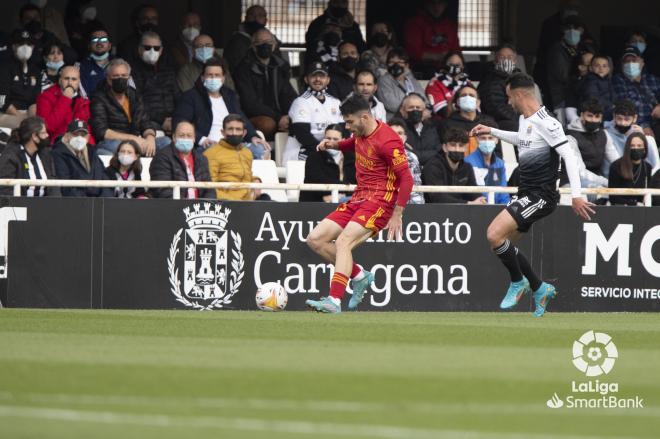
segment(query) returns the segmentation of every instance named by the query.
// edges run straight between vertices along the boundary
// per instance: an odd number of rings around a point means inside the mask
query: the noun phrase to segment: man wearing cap
[[[613,78],[613,86],[617,100],[627,99],[633,102],[637,110],[638,115],[637,122],[644,130],[645,134],[650,135],[655,135],[654,131],[660,134],[660,129],[657,128],[657,120],[660,119],[660,79],[653,75],[644,71],[644,60],[636,47],[630,46],[625,49],[622,58],[622,72],[617,74]]]
[[[316,145],[323,139],[326,126],[333,124],[344,123],[339,110],[340,101],[327,93],[327,87],[330,82],[328,70],[324,63],[317,61],[308,66],[304,80],[308,87],[306,91],[293,101],[289,113],[291,121],[291,131],[292,135],[289,139],[285,148],[284,161],[301,159],[305,160],[311,155],[320,154],[316,150]]]
[[[37,114],[45,120],[47,129],[51,140],[54,144],[65,133],[69,124],[76,119],[84,121],[86,125],[90,117],[90,100],[86,97],[80,95],[80,72],[78,67],[69,65],[61,68],[59,72],[59,78],[58,83],[53,85],[47,89],[37,97]],[[94,143],[91,138],[89,143]]]
[[[69,124],[67,131],[53,148],[53,159],[55,167],[55,173],[58,179],[75,180],[107,180],[103,164],[96,154],[95,150],[89,143],[89,131],[86,121],[76,119]],[[62,187],[62,196],[77,197],[113,197],[113,188],[81,187]]]
[[[0,126],[13,129],[18,127],[21,121],[29,116],[35,115],[35,101],[41,90],[40,72],[38,66],[30,61],[34,48],[34,44],[31,34],[24,30],[16,30],[11,37],[13,56],[11,60],[0,67]]]

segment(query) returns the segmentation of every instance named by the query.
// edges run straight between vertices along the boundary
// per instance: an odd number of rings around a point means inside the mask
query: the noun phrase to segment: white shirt
[[[309,90],[294,100],[289,111],[289,115],[292,124],[299,123],[309,123],[312,135],[319,141],[324,137],[326,127],[331,124],[344,123],[340,113],[340,101],[334,97],[326,94],[324,102],[320,102]]]
[[[216,97],[209,96],[211,101],[212,111],[213,117],[212,122],[211,129],[209,133],[206,137],[216,143],[224,137],[221,133],[222,128],[224,119],[229,113],[226,105],[222,97]]]

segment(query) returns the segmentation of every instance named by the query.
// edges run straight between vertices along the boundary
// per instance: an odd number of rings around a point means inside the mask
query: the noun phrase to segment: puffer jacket
[[[152,160],[149,171],[151,181],[188,181],[186,166],[179,156],[178,152],[173,143],[168,146],[158,151]],[[192,152],[194,160],[194,180],[200,182],[206,182],[210,181],[208,162],[207,158],[200,152],[199,148],[196,147]],[[168,188],[152,188],[149,195],[155,198],[172,198],[173,190]],[[216,198],[214,189],[198,189],[198,198],[212,199]],[[182,198],[187,198],[188,191],[183,188],[180,192]]]
[[[478,86],[478,93],[481,99],[481,111],[495,119],[501,129],[511,131],[518,131],[519,116],[513,108],[509,105],[506,93],[506,82],[509,76],[505,73],[497,70],[491,65],[488,72]]]
[[[132,75],[138,93],[141,97],[144,108],[151,120],[161,125],[167,117],[171,117],[175,107],[175,102],[179,93],[176,81],[176,73],[174,67],[165,62],[160,62],[155,65],[150,65],[142,61],[139,61],[133,65]]]
[[[252,182],[252,168],[253,156],[250,150],[244,146],[234,147],[224,140],[223,140],[207,149],[203,154],[208,159],[209,171],[212,182],[243,182],[247,183]],[[249,189],[217,189],[216,194],[218,199],[227,200],[249,200],[251,192]]]

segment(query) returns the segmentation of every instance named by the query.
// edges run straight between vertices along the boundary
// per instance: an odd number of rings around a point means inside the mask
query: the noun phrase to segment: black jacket
[[[583,102],[590,98],[595,98],[599,100],[604,110],[603,114],[604,120],[612,120],[613,114],[613,107],[615,99],[615,94],[611,77],[602,78],[594,73],[590,71],[580,82],[578,90],[579,103]]]
[[[344,70],[336,63],[332,63],[329,70],[330,78],[330,82],[327,89],[328,93],[342,102],[352,91],[353,93],[354,78]]]
[[[633,165],[633,176],[639,172],[637,181],[627,180],[621,175],[620,168],[622,159],[618,159],[612,163],[609,174],[608,183],[608,188],[624,188],[639,189],[652,187],[652,167],[647,161],[643,160],[640,165]],[[638,203],[643,203],[643,196],[625,195],[610,195],[609,200],[612,205],[623,205],[634,206]],[[654,178],[658,179],[658,172]]]
[[[0,65],[0,97],[4,97],[4,101],[0,107],[0,111],[5,112],[8,107],[12,105],[19,110],[27,110],[30,105],[36,103],[36,99],[41,91],[41,75],[39,67],[35,64],[28,62],[28,71],[24,73],[21,63],[12,56],[10,60]],[[11,52],[11,45],[9,45],[7,50]]]
[[[483,113],[477,113],[477,117],[474,121],[464,118],[459,111],[454,111],[447,119],[443,119],[440,123],[439,130],[442,136],[446,131],[448,129],[452,128],[459,129],[468,133],[478,124],[483,124],[493,128],[498,128],[498,125],[493,118]]]
[[[519,115],[508,103],[508,98],[506,94],[506,82],[509,76],[506,73],[498,71],[492,65],[489,70],[479,85],[478,91],[481,101],[481,111],[495,119],[501,129],[511,131],[518,131]]]
[[[178,152],[173,143],[168,146],[158,151],[152,160],[149,171],[151,181],[188,181],[186,169],[184,162],[179,157]],[[208,160],[197,147],[192,151],[194,159],[194,173],[195,181],[202,182],[211,182],[209,170]],[[168,188],[151,188],[150,195],[155,198],[172,198],[173,189]],[[212,199],[216,199],[216,191],[213,189],[199,189],[198,194],[199,198]],[[187,198],[187,189],[181,189],[181,198]]]
[[[436,155],[441,146],[442,142],[438,130],[437,124],[434,120],[430,119],[423,122],[423,126],[420,134],[418,134],[416,128],[406,121],[406,129],[407,141],[413,148],[415,153],[418,157],[422,167],[434,156]]]
[[[105,137],[105,132],[109,129],[116,131],[133,135],[142,135],[145,130],[150,129],[157,130],[160,126],[151,120],[144,108],[140,97],[132,87],[128,87],[127,92],[132,117],[130,122],[122,107],[115,98],[110,87],[107,82],[102,82],[98,87],[91,100],[90,108],[91,118],[90,123],[93,135],[97,142],[102,141]]]
[[[103,164],[96,154],[95,149],[88,145],[88,154],[90,165],[89,173],[82,165],[77,157],[60,141],[54,146],[52,154],[57,178],[67,180],[106,180],[106,176]],[[63,187],[61,190],[63,196],[70,197],[113,197],[113,190],[109,188],[85,187]]]
[[[267,67],[258,61],[253,51],[250,51],[237,68],[233,75],[243,110],[248,117],[267,116],[277,121],[284,115],[287,115],[290,107],[297,94],[290,83],[290,65],[278,56],[272,56]]]
[[[27,168],[27,159],[22,146],[14,143],[8,143],[0,156],[0,178],[19,179],[29,179],[29,174]],[[52,156],[49,148],[44,148],[36,152],[41,160],[47,179],[55,179],[55,169]],[[60,188],[56,187],[46,187],[45,196],[61,196]],[[3,185],[0,189],[0,195],[9,196],[13,195],[13,187]],[[28,187],[21,187],[21,195],[26,197]]]
[[[196,143],[203,137],[209,135],[212,125],[213,117],[211,101],[208,92],[199,79],[193,88],[183,93],[178,101],[174,111],[172,123],[174,128],[182,120],[192,121],[195,123]],[[233,90],[223,86],[220,90],[221,95],[229,112],[239,114],[244,118],[246,125],[247,133],[244,141],[249,142],[251,138],[257,135],[255,128],[243,112],[240,105],[239,98]]]
[[[129,187],[115,188],[113,191],[113,196],[120,198],[136,198],[144,196],[148,196],[147,195],[145,188],[137,186],[133,187]],[[112,166],[108,166],[105,170],[106,177],[108,180],[127,181],[122,178],[118,169]],[[141,174],[135,174],[133,181],[140,182],[141,180]]]
[[[440,151],[425,164],[422,170],[422,178],[424,185],[451,186],[477,186],[472,166],[464,161],[461,161],[455,172],[450,167],[444,151]],[[427,203],[465,203],[476,199],[482,195],[478,193],[469,194],[439,193],[426,193],[425,198]]]
[[[149,116],[151,120],[161,125],[167,117],[171,117],[175,107],[175,102],[179,92],[176,82],[176,71],[172,65],[162,61],[154,65],[150,65],[140,60],[132,65],[131,75],[136,85],[137,93],[141,98],[145,111]]]
[[[308,157],[305,161],[305,174],[304,183],[313,183],[340,184],[340,174],[338,165],[330,154],[325,151],[316,151],[316,149],[309,149],[307,153]],[[305,191],[300,191],[300,201],[317,201],[322,202],[325,195],[329,195],[329,192]]]
[[[650,188],[660,189],[660,170],[657,170],[651,179],[650,184]],[[660,206],[660,196],[654,196],[652,202],[654,207],[655,206]]]
[[[343,19],[334,17],[327,8],[323,14],[315,18],[310,24],[305,35],[306,47],[306,53],[309,54],[315,53],[318,40],[322,37],[322,33],[328,20],[336,22]],[[361,32],[359,24],[357,22],[353,22],[350,26],[346,27],[342,26],[342,41],[348,41],[356,45],[359,53],[361,53],[368,48]]]

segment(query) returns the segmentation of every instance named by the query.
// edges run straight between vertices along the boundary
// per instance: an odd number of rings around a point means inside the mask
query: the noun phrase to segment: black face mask
[[[264,28],[264,25],[258,22],[254,21],[250,21],[250,22],[247,21],[243,23],[243,26],[245,30],[248,34],[252,35],[258,30]]]
[[[348,13],[348,9],[344,7],[329,7],[328,10],[330,14],[331,15],[336,18],[342,18]]]
[[[463,160],[465,156],[463,152],[457,151],[450,151],[448,152],[447,153],[448,159],[456,163],[457,163]]]
[[[126,92],[128,88],[128,78],[115,78],[113,79],[112,80],[112,85],[111,85],[113,92],[118,93],[116,94],[121,94]]]
[[[352,57],[346,57],[340,59],[340,64],[343,69],[347,71],[351,71],[355,69],[357,65],[358,61],[358,58]]]
[[[380,32],[373,35],[372,35],[371,39],[371,43],[373,46],[381,48],[386,46],[389,42],[389,38],[387,34],[382,32]]]
[[[239,135],[229,135],[224,137],[225,141],[231,145],[233,146],[237,146],[241,144],[243,140],[243,136]]]
[[[463,69],[460,65],[447,65],[448,73],[452,76],[458,75],[458,74],[462,73]]]
[[[621,125],[615,124],[615,129],[622,134],[624,134],[628,132],[630,130],[631,126],[632,125]]]
[[[587,121],[583,123],[585,129],[588,133],[592,133],[597,131],[601,126],[601,122],[599,122]]]
[[[397,64],[393,64],[393,65],[388,66],[388,71],[394,78],[398,77],[402,74],[404,73],[404,69],[401,65]]]
[[[42,149],[50,146],[50,140],[48,137],[44,139],[43,139],[38,136],[37,135],[38,142],[36,142],[36,147],[37,145],[38,150],[42,150]]]
[[[340,35],[334,32],[329,32],[325,34],[324,33],[322,40],[324,44],[325,45],[329,47],[334,47],[338,45],[340,43],[341,39]]]
[[[256,46],[255,47],[255,52],[259,58],[264,59],[270,58],[271,54],[272,56],[273,50],[272,45],[268,43],[263,43]]]
[[[423,112],[419,110],[413,110],[408,112],[407,120],[409,123],[416,124],[422,121],[422,118]]]
[[[641,149],[635,148],[637,149],[631,149],[630,152],[630,158],[633,160],[641,160],[645,158],[646,156],[646,151],[645,149]]]

